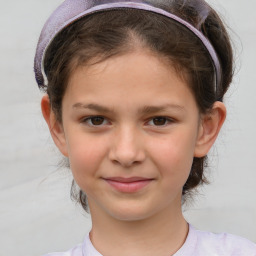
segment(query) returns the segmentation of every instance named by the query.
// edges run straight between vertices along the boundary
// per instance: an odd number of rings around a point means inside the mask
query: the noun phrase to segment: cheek
[[[78,185],[82,188],[84,187],[84,184],[89,183],[92,178],[96,176],[100,166],[104,158],[106,150],[106,144],[101,140],[93,136],[92,137],[88,136],[78,136],[78,133],[77,136],[72,136],[68,142],[69,158],[71,170],[76,181]]]
[[[195,145],[195,141],[191,133],[185,133],[181,131],[165,138],[159,143],[152,143],[150,147],[151,151],[152,160],[159,170],[161,177],[168,177],[163,181],[171,182],[171,181],[180,183],[184,182],[185,183],[190,172],[193,160],[194,151]]]

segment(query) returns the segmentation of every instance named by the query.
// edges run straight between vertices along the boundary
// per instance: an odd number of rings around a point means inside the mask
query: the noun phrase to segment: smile
[[[142,189],[152,182],[155,179],[150,179],[139,177],[124,178],[120,177],[114,177],[112,178],[108,178],[104,179],[108,184],[116,190],[120,192],[127,193],[134,193]]]

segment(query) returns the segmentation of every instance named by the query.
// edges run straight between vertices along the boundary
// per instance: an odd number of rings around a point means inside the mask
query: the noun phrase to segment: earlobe
[[[203,115],[200,122],[200,125],[195,149],[194,156],[200,158],[206,156],[212,146],[217,138],[217,137],[224,122],[226,117],[226,109],[225,105],[221,102],[218,101],[214,103],[212,110],[208,113]]]
[[[68,155],[66,141],[64,130],[62,125],[58,120],[57,122],[56,117],[54,113],[51,108],[50,101],[48,95],[44,95],[42,98],[41,103],[41,107],[42,113],[47,124],[53,140],[56,145],[64,156],[68,157]]]

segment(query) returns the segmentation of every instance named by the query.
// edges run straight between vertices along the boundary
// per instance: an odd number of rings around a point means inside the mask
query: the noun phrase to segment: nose
[[[115,135],[115,137],[111,143],[111,147],[110,149],[109,156],[110,160],[116,164],[119,164],[124,167],[130,167],[136,164],[142,163],[145,159],[146,156],[145,151],[143,146],[144,144],[138,131],[137,130],[130,127],[124,127],[118,131]]]

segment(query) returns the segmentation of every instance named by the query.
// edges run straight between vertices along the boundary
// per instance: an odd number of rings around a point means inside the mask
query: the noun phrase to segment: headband
[[[215,71],[215,92],[220,87],[221,77],[221,67],[216,53],[213,47],[207,38],[196,28],[188,22],[173,14],[157,7],[153,6],[152,3],[146,3],[142,0],[135,0],[131,1],[123,0],[112,0],[108,1],[102,0],[66,0],[56,9],[47,21],[42,30],[37,47],[34,63],[34,68],[36,80],[39,87],[41,87],[45,85],[44,61],[44,56],[49,46],[59,32],[74,22],[88,15],[99,12],[116,9],[125,8],[129,8],[143,10],[156,13],[167,17],[179,23],[192,32],[195,36],[199,38],[209,54]]]

